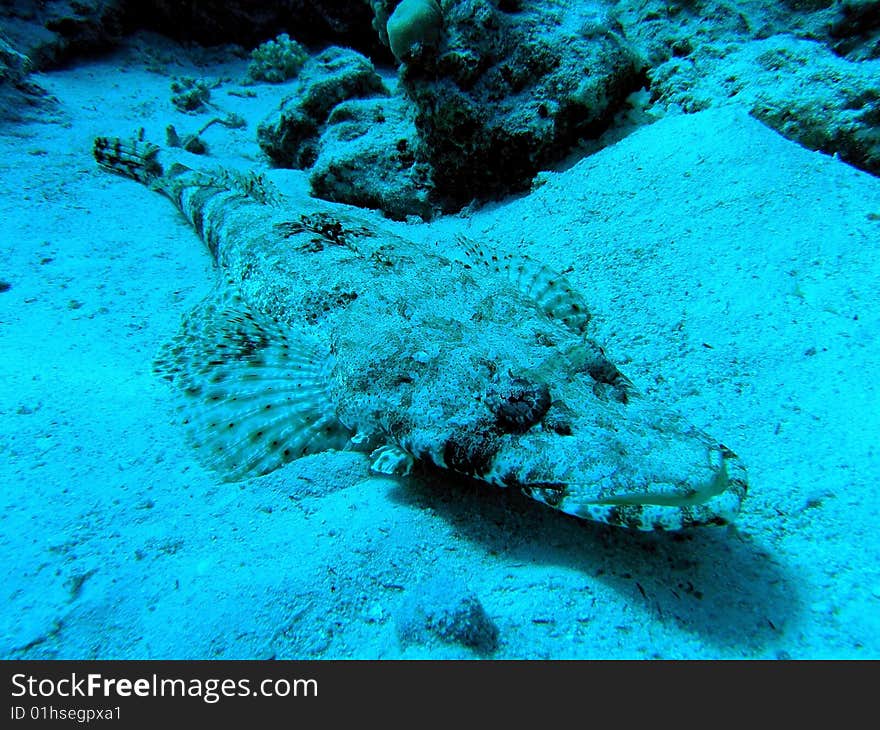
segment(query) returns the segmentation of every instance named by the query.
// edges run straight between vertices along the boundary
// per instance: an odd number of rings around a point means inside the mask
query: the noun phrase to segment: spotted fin
[[[579,296],[565,277],[546,266],[525,256],[509,254],[499,255],[485,249],[475,241],[459,236],[458,241],[462,247],[467,258],[467,265],[488,270],[504,277],[535,302],[538,309],[552,319],[559,321],[578,334],[584,334],[590,319],[590,313],[585,301]]]
[[[173,383],[183,395],[180,409],[190,437],[201,461],[231,481],[262,475],[306,454],[345,447],[351,433],[338,421],[327,388],[332,359],[327,349],[306,333],[295,332],[283,324],[260,317],[252,311],[233,288],[224,285],[184,318],[180,333],[159,351],[153,370]]]

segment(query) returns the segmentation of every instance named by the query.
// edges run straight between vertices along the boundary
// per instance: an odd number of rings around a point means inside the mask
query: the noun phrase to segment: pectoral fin
[[[265,474],[301,456],[330,449],[343,449],[351,434],[338,420],[327,389],[333,360],[327,348],[310,335],[257,315],[232,288],[223,286],[184,318],[180,333],[159,351],[153,370],[175,384],[182,396],[180,410],[190,439],[202,462],[221,473],[226,480],[237,480]]]

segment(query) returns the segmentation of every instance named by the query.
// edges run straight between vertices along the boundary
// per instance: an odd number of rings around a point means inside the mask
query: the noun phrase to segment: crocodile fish
[[[520,492],[552,508],[581,518],[642,530],[673,530],[702,525],[724,525],[735,519],[747,490],[746,470],[733,452],[673,412],[643,398],[587,333],[590,316],[586,303],[562,275],[531,259],[492,252],[476,242],[458,241],[456,255],[441,246],[411,242],[341,205],[287,200],[260,175],[195,170],[178,162],[163,166],[159,148],[147,142],[100,137],[93,151],[99,165],[150,186],[173,202],[207,246],[220,274],[214,291],[184,318],[179,333],[159,352],[153,369],[176,387],[189,437],[203,463],[233,481],[266,474],[303,455],[334,449],[358,449],[370,454],[373,472],[400,475],[434,468]]]

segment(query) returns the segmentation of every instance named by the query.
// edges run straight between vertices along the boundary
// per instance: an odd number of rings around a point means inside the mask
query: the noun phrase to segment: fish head
[[[515,376],[504,379],[473,399],[480,406],[465,408],[447,418],[442,433],[435,428],[412,429],[404,439],[406,450],[436,466],[505,488],[513,488],[557,510],[585,519],[645,531],[675,530],[704,525],[726,525],[735,519],[747,490],[746,472],[737,455],[671,410],[659,407],[638,396],[614,367],[603,374],[582,372],[544,380]]]
[[[490,467],[479,477],[488,482],[520,490],[528,496],[558,510],[588,520],[642,530],[673,530],[704,525],[726,525],[735,519],[747,490],[746,473],[737,455],[675,413],[634,399],[626,403],[599,401],[573,415],[562,432],[543,424],[522,434],[503,434],[494,440]]]

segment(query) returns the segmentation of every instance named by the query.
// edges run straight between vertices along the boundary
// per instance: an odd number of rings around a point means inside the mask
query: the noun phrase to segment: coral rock
[[[458,582],[450,579],[436,578],[423,583],[414,589],[399,611],[396,622],[399,639],[403,645],[416,644],[429,645],[437,641],[448,644],[457,644],[487,655],[495,651],[498,644],[499,630],[486,612],[476,595]]]
[[[255,81],[265,81],[271,83],[281,83],[296,76],[307,59],[308,55],[304,48],[297,42],[291,39],[286,33],[282,33],[276,39],[268,41],[262,44],[252,52],[252,60],[248,69],[248,77]]]
[[[312,194],[323,199],[382,210],[387,217],[402,220],[413,214],[427,220],[432,217],[430,167],[419,155],[418,138],[408,102],[400,97],[347,100],[333,109],[318,143],[318,156],[310,174]]]
[[[403,86],[418,108],[416,124],[434,171],[437,203],[451,210],[477,199],[486,199],[528,189],[534,175],[544,166],[558,161],[570,152],[581,138],[598,136],[627,95],[642,85],[641,65],[609,20],[589,6],[573,5],[566,16],[538,2],[523,3],[521,12],[504,13],[488,0],[463,0],[445,5],[444,31],[437,53],[404,67]]]
[[[853,62],[837,56],[823,44],[784,36],[775,36],[767,39],[725,45],[723,55],[717,46],[708,44],[687,59],[673,59],[651,71],[653,92],[659,108],[693,113],[711,106],[730,104],[744,106],[755,117],[782,134],[808,148],[838,155],[854,166],[880,175],[880,90],[875,82],[880,76],[880,60]]]
[[[355,51],[338,47],[330,47],[305,63],[293,86],[293,92],[282,100],[279,108],[258,126],[258,139],[260,146],[277,166],[301,169],[310,167],[317,157],[317,142],[322,129],[334,107],[344,100],[375,96],[387,96],[388,92],[381,79],[368,59]]]

